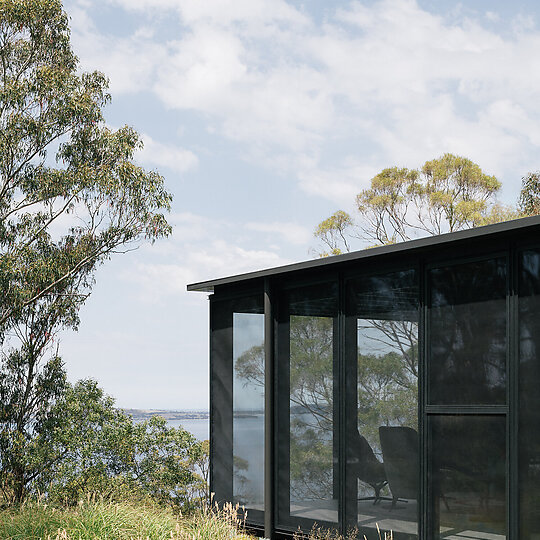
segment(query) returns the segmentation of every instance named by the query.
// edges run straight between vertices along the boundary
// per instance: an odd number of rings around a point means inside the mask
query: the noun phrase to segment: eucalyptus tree
[[[324,256],[337,254],[350,250],[350,242],[353,238],[367,240],[372,245],[383,245],[412,239],[417,236],[438,234],[460,230],[519,217],[520,213],[516,209],[500,204],[495,199],[502,185],[496,178],[485,173],[477,164],[466,158],[446,153],[441,157],[426,162],[420,169],[393,167],[384,169],[371,179],[370,187],[361,191],[356,198],[356,209],[358,213],[358,224],[348,212],[338,211],[317,226],[313,235],[324,243],[326,249],[320,255]]]
[[[522,179],[522,187],[518,204],[519,210],[521,214],[527,216],[540,214],[540,171],[527,173]]]
[[[61,328],[78,328],[78,310],[91,291],[96,269],[113,254],[136,248],[141,241],[152,241],[170,234],[171,228],[164,217],[172,201],[158,172],[144,170],[133,162],[134,153],[142,147],[141,138],[127,125],[115,131],[105,125],[103,110],[110,98],[107,79],[101,72],[81,73],[71,45],[68,18],[59,0],[1,0],[0,5],[0,287],[0,337],[2,346],[0,372],[0,488],[16,500],[22,500],[31,478],[32,450],[36,437],[46,437],[51,412],[65,388],[65,374],[54,337]]]

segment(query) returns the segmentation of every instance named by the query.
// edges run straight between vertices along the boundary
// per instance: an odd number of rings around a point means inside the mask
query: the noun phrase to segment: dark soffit
[[[314,259],[273,268],[245,273],[186,285],[188,291],[213,292],[215,287],[237,283],[254,279],[258,279],[300,271],[329,267],[358,260],[370,259],[385,255],[422,250],[468,240],[483,238],[487,240],[494,236],[512,232],[516,233],[520,231],[524,233],[540,228],[540,216],[535,216],[449,233],[435,236],[431,236],[404,242],[361,250],[340,255]]]

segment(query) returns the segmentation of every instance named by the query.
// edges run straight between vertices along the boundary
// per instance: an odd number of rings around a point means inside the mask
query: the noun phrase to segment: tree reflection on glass
[[[540,385],[540,309],[540,251],[526,250],[520,256],[519,317],[519,351],[520,368],[519,383],[520,387],[519,432],[520,537],[524,540],[533,540],[540,537],[540,393],[538,389]]]
[[[233,501],[247,507],[262,509],[264,498],[264,384],[264,378],[257,382],[245,377],[242,368],[243,363],[241,359],[247,356],[258,354],[263,360],[264,342],[264,315],[260,313],[237,313],[233,314],[233,356],[234,360],[233,379]]]
[[[358,429],[376,451],[380,449],[379,440],[379,426],[407,426],[417,429],[418,372],[418,322],[403,320],[358,319]]]
[[[347,332],[357,334],[347,338],[347,374],[356,381],[349,388],[351,402],[348,408],[347,443],[348,499],[358,499],[357,504],[349,504],[350,512],[357,511],[358,528],[369,538],[377,536],[377,527],[417,539],[418,462],[418,290],[415,269],[361,276],[347,283]]]
[[[290,473],[291,481],[290,490],[292,499],[301,500],[323,499],[332,498],[333,482],[333,319],[326,317],[300,316],[291,316],[290,325],[290,434]]]
[[[333,472],[333,319],[328,317],[317,317],[293,315],[290,319],[290,408],[291,412],[290,439],[290,453],[291,497],[303,500],[324,499],[332,496]],[[235,369],[237,376],[254,385],[264,388],[264,346],[253,346],[236,360]]]

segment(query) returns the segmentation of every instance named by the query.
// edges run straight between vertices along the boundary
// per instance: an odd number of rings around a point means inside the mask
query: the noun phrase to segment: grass
[[[314,526],[308,534],[300,533],[294,534],[294,540],[358,540],[358,529],[353,529],[344,537],[336,533],[320,527]],[[393,532],[381,532],[378,525],[376,525],[378,534],[377,539],[380,540],[393,540]],[[362,536],[362,540],[368,540],[366,536]]]
[[[212,509],[204,509],[188,517],[174,515],[172,511],[148,504],[110,503],[88,499],[75,508],[67,509],[56,508],[40,503],[29,503],[17,508],[8,509],[0,512],[0,539],[5,540],[255,540],[241,531],[242,523],[238,516],[238,507],[228,506],[222,510]]]
[[[190,516],[177,515],[170,510],[148,503],[113,503],[89,497],[74,508],[59,508],[38,502],[27,503],[17,508],[13,507],[0,511],[0,539],[5,540],[257,540],[243,531],[244,524],[239,511],[239,506],[227,505],[221,510],[216,506],[204,508]],[[304,534],[299,532],[294,536],[295,540],[348,540],[357,539],[357,531],[352,531],[345,537],[315,526],[310,533]],[[392,533],[382,533],[378,530],[378,540],[392,540]]]

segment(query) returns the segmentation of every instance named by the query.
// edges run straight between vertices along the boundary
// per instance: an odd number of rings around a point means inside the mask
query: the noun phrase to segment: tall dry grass
[[[0,539],[5,540],[255,540],[242,531],[243,522],[240,516],[239,507],[229,505],[220,510],[216,507],[207,507],[189,516],[176,515],[170,510],[149,504],[115,503],[89,499],[80,502],[75,508],[57,508],[38,502],[28,503],[16,508],[10,508],[0,512]]]
[[[5,540],[256,540],[256,537],[247,534],[244,529],[246,513],[239,505],[228,504],[220,508],[215,504],[205,505],[193,514],[185,516],[148,502],[109,502],[93,497],[88,497],[73,508],[60,508],[39,502],[28,502],[19,507],[11,507],[0,511],[0,539]],[[299,532],[294,535],[294,540],[358,540],[358,530],[352,530],[345,537],[316,525],[308,534]],[[377,526],[378,540],[393,540],[392,533],[381,532]],[[364,540],[373,539],[363,536]]]
[[[351,529],[347,535],[343,536],[338,533],[315,525],[310,532],[306,534],[305,533],[299,532],[294,535],[294,540],[358,540],[358,529]],[[377,523],[376,525],[378,540],[393,540],[393,532],[382,532]],[[364,535],[362,540],[373,540],[369,539]]]

